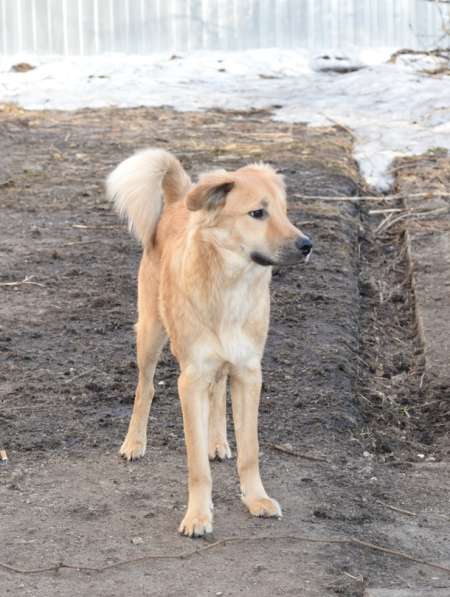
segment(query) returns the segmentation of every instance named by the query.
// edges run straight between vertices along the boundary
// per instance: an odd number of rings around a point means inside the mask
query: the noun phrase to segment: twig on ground
[[[0,181],[0,188],[6,188],[15,186],[14,180],[10,179],[6,179],[8,180]]]
[[[422,390],[423,385],[425,376],[425,371],[424,371],[421,376],[420,379],[419,385],[419,389]]]
[[[101,229],[115,229],[120,228],[120,225],[92,225],[76,224],[72,224],[71,226],[72,228],[81,229],[90,229],[94,230]]]
[[[369,215],[386,214],[392,213],[396,213],[404,211],[403,208],[387,208],[385,209],[379,209],[369,210]]]
[[[409,160],[396,166],[389,169],[389,173],[392,175],[402,170],[410,168],[416,168],[421,165],[434,166],[437,160],[440,156],[438,155],[431,155],[431,154],[416,160]]]
[[[98,239],[92,239],[90,240],[84,240],[69,242],[58,246],[62,247],[66,247],[76,245],[87,244],[98,243],[102,241]]]
[[[362,547],[430,567],[450,574],[450,567],[445,566],[415,557],[407,553],[354,538],[316,538],[297,535],[263,535],[261,536],[252,536],[230,537],[222,539],[195,549],[169,554],[145,554],[139,557],[127,559],[97,567],[61,563],[41,568],[25,569],[0,562],[0,567],[10,571],[22,574],[31,574],[49,572],[56,572],[64,568],[84,571],[103,572],[117,567],[149,560],[187,559],[194,556],[227,544],[270,540],[272,542],[278,540],[287,540],[295,542],[304,542],[333,545],[351,545],[357,547]]]
[[[331,196],[306,195],[294,193],[290,196],[296,199],[306,200],[328,201],[333,202],[342,201],[357,202],[366,200],[381,201],[386,200],[389,196]]]
[[[428,199],[450,197],[450,193],[448,192],[432,191],[434,192],[411,193],[413,194],[405,193],[401,193],[390,195],[373,195],[351,196],[319,196],[313,195],[293,194],[292,197],[305,200],[336,201],[347,201],[351,202],[368,201],[387,201],[403,199]]]
[[[361,575],[355,576],[345,571],[342,573],[347,576],[353,580],[354,580],[358,582],[363,582],[364,580],[363,576]]]
[[[377,227],[375,230],[375,235],[379,234],[379,233],[384,227],[386,225],[393,219],[394,215],[392,212],[387,215]]]
[[[428,218],[433,218],[438,215],[441,215],[445,213],[449,213],[450,209],[449,207],[443,207],[439,208],[430,210],[419,210],[413,209],[405,211],[401,214],[396,217],[392,217],[394,214],[390,214],[377,228],[375,232],[376,234],[380,234],[381,232],[385,232],[394,225],[404,220],[414,220]]]
[[[379,500],[375,500],[377,504],[392,510],[412,517],[416,517],[417,515],[416,513],[400,508],[387,504]]]
[[[350,136],[352,140],[358,139],[357,138],[355,132],[345,125],[341,123],[329,116],[323,113],[319,113],[323,116],[329,121],[337,127],[347,132]]]
[[[289,448],[282,445],[270,443],[269,442],[268,446],[275,450],[297,457],[317,462],[322,462],[329,463],[328,459],[318,457],[310,456],[293,450]]]
[[[409,54],[413,55],[442,56],[447,57],[448,51],[449,50],[438,48],[430,50],[416,50],[405,48],[397,51],[393,53],[388,61],[394,63],[397,57],[401,55]],[[437,4],[442,3],[450,3],[450,0],[427,0],[425,1],[433,2]]]
[[[1,281],[0,286],[5,287],[15,287],[26,284],[35,285],[43,288],[47,287],[44,284],[32,281],[34,277],[33,275],[29,276],[26,276],[23,280],[19,281],[9,282],[2,282]]]
[[[88,369],[70,377],[64,381],[64,384],[68,384],[72,382],[74,380],[78,378],[83,377],[97,370],[97,367],[93,367],[89,369]]]

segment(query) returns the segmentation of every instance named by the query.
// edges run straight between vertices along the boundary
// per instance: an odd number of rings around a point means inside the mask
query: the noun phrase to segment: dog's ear
[[[210,177],[205,176],[188,194],[186,200],[186,204],[189,210],[194,211],[201,209],[212,210],[225,206],[227,194],[231,191],[234,186],[234,182],[218,176]]]

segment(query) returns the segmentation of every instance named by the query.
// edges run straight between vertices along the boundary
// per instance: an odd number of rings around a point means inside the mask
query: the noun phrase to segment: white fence
[[[73,55],[89,55],[107,52],[120,52],[144,54],[159,51],[178,51],[203,48],[216,49],[239,49],[265,47],[339,48],[350,44],[361,46],[386,46],[424,48],[436,45],[442,36],[442,21],[449,17],[450,4],[440,4],[427,0],[0,0],[0,53],[7,55],[23,53]]]

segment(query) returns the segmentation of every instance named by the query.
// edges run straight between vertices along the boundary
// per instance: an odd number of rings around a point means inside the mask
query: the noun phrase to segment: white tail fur
[[[163,202],[163,195],[166,202],[171,203],[182,198],[190,188],[191,182],[189,177],[175,156],[166,151],[158,149],[148,149],[137,153],[120,163],[106,180],[107,193],[119,214],[128,220],[129,228],[145,246],[152,239],[162,210]]]

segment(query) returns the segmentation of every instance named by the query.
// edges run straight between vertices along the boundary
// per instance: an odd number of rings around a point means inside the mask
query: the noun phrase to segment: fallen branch
[[[413,517],[417,517],[417,514],[411,511],[410,511],[387,504],[379,500],[375,500],[377,504],[394,511]]]
[[[68,384],[75,380],[76,379],[83,377],[97,370],[97,367],[93,367],[88,369],[70,377],[63,382],[64,384]]]
[[[88,244],[98,243],[102,241],[101,240],[95,239],[91,239],[89,240],[84,240],[69,242],[63,244],[59,246],[61,247],[65,247],[77,245]]]
[[[355,581],[360,583],[364,582],[364,578],[362,575],[358,575],[357,577],[345,571],[343,571],[343,574]]]
[[[353,132],[350,128],[343,124],[337,121],[331,117],[323,113],[319,113],[323,116],[328,120],[335,126],[347,132],[354,141],[357,138],[354,131]]]
[[[404,211],[403,208],[384,208],[382,209],[377,209],[369,210],[369,215],[389,214],[390,213],[398,213]]]
[[[385,217],[377,227],[375,230],[375,235],[379,234],[384,227],[388,225],[392,220],[394,217],[394,212],[391,212]]]
[[[426,50],[401,49],[393,53],[388,61],[390,63],[395,63],[397,57],[401,55],[418,55],[435,56],[447,58],[448,54],[448,49],[435,48],[437,49]],[[443,3],[450,3],[450,0],[425,0],[436,4]]]
[[[72,224],[71,226],[72,228],[81,229],[90,229],[94,230],[105,229],[116,229],[120,228],[120,225],[92,225],[76,224]]]
[[[405,211],[396,217],[393,217],[394,213],[390,213],[377,228],[375,232],[377,234],[379,234],[386,231],[394,225],[404,220],[433,218],[436,216],[444,214],[449,213],[450,209],[449,207],[443,207],[430,210],[425,210],[421,211],[414,209],[409,210]]]
[[[228,537],[191,550],[172,554],[146,554],[142,556],[119,561],[111,564],[95,567],[61,563],[41,568],[29,569],[20,568],[0,562],[0,567],[19,574],[32,574],[48,572],[57,572],[64,568],[80,571],[101,572],[122,566],[149,560],[187,559],[194,556],[227,544],[268,540],[272,542],[276,540],[287,540],[295,542],[303,542],[334,545],[351,545],[357,547],[363,547],[375,551],[397,557],[439,570],[450,574],[450,567],[445,566],[415,557],[407,553],[353,538],[342,539],[328,538],[318,538],[290,535],[265,535],[257,536]]]
[[[373,195],[351,196],[317,196],[297,194],[294,193],[292,196],[299,199],[306,200],[335,201],[347,201],[351,202],[370,201],[387,201],[403,199],[428,199],[450,197],[450,192],[441,192],[437,191],[435,192],[430,192],[414,193],[410,194],[406,193],[401,193],[390,195]]]
[[[301,458],[312,461],[329,463],[328,459],[317,457],[311,456],[295,451],[290,448],[277,444],[270,443],[266,444],[273,449],[296,457]]]
[[[5,287],[15,287],[26,284],[35,285],[43,288],[47,287],[44,284],[32,281],[34,277],[33,275],[30,276],[26,276],[22,281],[6,282],[2,282],[1,281],[0,286]]]

